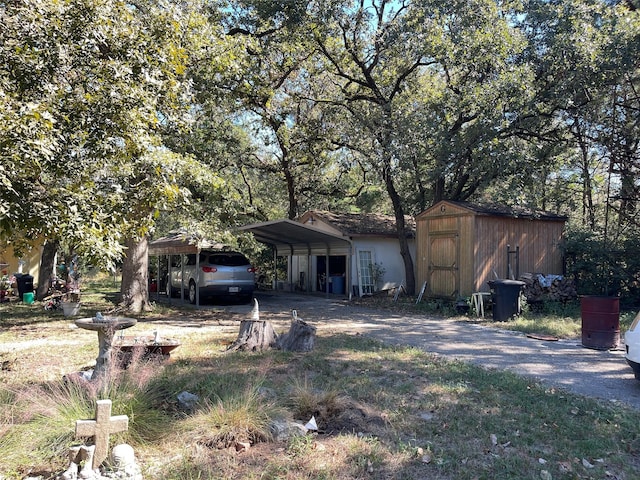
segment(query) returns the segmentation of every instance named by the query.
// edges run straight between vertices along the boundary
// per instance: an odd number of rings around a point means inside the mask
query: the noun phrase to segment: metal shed
[[[531,272],[549,274],[563,274],[563,259],[560,246],[567,217],[551,213],[527,210],[497,205],[478,205],[465,202],[440,201],[416,217],[417,250],[416,277],[419,284],[426,282],[428,296],[449,298],[468,297],[475,292],[489,291],[488,281],[497,278],[515,278],[520,273]]]

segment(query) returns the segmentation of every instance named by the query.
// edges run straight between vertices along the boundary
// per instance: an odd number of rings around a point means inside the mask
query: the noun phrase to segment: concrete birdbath
[[[103,316],[99,312],[96,317],[90,318],[82,318],[75,320],[75,324],[80,328],[98,332],[99,352],[96,362],[95,368],[91,378],[93,380],[104,378],[109,372],[111,367],[113,343],[115,332],[121,330],[134,326],[138,321],[132,318],[113,316]]]

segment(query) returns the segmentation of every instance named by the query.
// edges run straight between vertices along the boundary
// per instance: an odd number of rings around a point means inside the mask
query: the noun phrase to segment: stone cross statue
[[[96,420],[80,420],[76,421],[75,437],[94,437],[95,450],[93,454],[92,468],[96,471],[108,456],[109,442],[109,435],[115,433],[123,432],[128,430],[128,417],[125,415],[111,416],[111,412],[112,404],[111,400],[97,400]]]

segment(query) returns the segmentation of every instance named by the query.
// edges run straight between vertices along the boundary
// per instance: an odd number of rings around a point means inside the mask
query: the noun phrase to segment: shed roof
[[[351,237],[358,236],[397,236],[395,216],[367,213],[338,213],[320,210],[311,210],[304,213],[298,220],[306,224],[310,219],[315,218],[319,219],[339,230],[343,235]],[[413,237],[415,234],[416,226],[414,217],[409,216],[405,216],[405,225],[408,237]]]
[[[534,220],[559,221],[565,222],[569,217],[545,211],[530,209],[526,207],[516,206],[510,206],[490,203],[476,204],[468,202],[443,200],[430,207],[417,216],[418,218],[429,215],[441,210],[442,206],[447,205],[451,205],[468,211],[477,215],[494,216],[513,218],[520,218]]]

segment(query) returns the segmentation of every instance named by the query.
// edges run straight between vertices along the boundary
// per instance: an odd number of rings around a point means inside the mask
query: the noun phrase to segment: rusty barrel
[[[581,303],[582,333],[582,344],[584,347],[602,350],[606,350],[616,348],[620,341],[619,304],[619,297],[611,296],[581,296]]]

